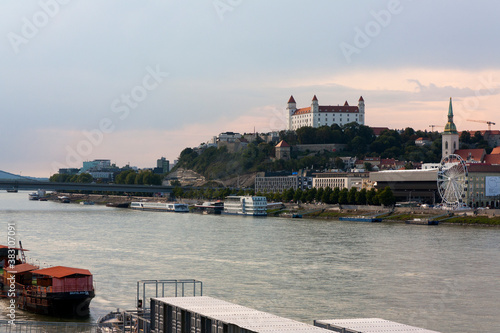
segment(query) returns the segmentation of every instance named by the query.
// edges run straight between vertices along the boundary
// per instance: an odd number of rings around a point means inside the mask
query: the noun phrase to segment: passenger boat
[[[201,203],[203,204],[198,204],[194,206],[195,212],[200,212],[203,214],[221,214],[224,208],[224,203],[220,201],[212,202],[207,202],[209,201],[205,202]]]
[[[131,203],[125,202],[127,203],[113,203],[111,202],[106,204],[106,207],[121,208],[129,208],[130,204]]]
[[[8,297],[11,303],[14,303],[16,308],[39,314],[61,317],[87,317],[89,313],[89,304],[94,296],[93,277],[89,270],[71,267],[59,266],[44,268],[26,262],[22,247],[16,248],[0,245],[0,269],[2,276],[0,283],[2,297]]]
[[[29,193],[29,200],[35,201],[39,200],[40,197],[38,193],[36,192],[31,192],[33,193]]]
[[[224,214],[242,215],[261,216],[267,216],[267,198],[263,196],[227,196],[224,202]]]
[[[184,213],[189,212],[189,207],[187,204],[177,203],[171,203],[151,202],[131,202],[130,208],[140,210],[159,211],[163,211],[180,213]]]
[[[11,188],[6,190],[8,194],[9,193],[17,193],[18,191],[18,189],[16,188]]]

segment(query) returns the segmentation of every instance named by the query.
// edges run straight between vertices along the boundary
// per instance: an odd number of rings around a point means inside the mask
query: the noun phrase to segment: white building
[[[314,175],[316,176],[313,179],[313,188],[324,188],[328,187],[332,189],[337,187],[342,190],[342,189],[346,188],[349,190],[354,187],[360,190],[363,186],[363,180],[369,178],[369,173],[365,172],[353,173],[345,173],[341,172],[337,173],[333,172],[328,172],[324,173],[320,173]]]
[[[330,126],[337,123],[340,126],[352,122],[356,122],[359,124],[364,125],[365,121],[365,106],[363,97],[361,96],[358,102],[358,106],[350,106],[346,100],[343,106],[319,105],[316,95],[314,96],[310,107],[297,109],[293,96],[290,97],[287,108],[288,114],[288,130],[295,130],[301,127],[309,126],[316,128],[322,126]]]

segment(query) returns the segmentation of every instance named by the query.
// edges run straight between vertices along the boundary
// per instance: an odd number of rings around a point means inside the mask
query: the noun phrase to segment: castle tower
[[[288,130],[292,130],[292,116],[293,114],[296,110],[296,103],[293,97],[293,95],[291,95],[290,99],[289,99],[287,108],[288,114]]]
[[[448,113],[448,121],[442,134],[442,157],[448,156],[450,154],[454,154],[455,150],[459,149],[459,135],[457,131],[456,127],[453,121],[453,117],[452,100],[450,96],[449,108]]]
[[[362,96],[361,95],[358,102],[359,116],[359,124],[364,125],[365,123],[365,105],[364,100]]]
[[[312,123],[312,127],[316,128],[318,127],[319,113],[319,103],[317,98],[315,94],[314,96],[311,104],[311,114],[312,120],[311,118]]]
[[[279,161],[279,159],[288,160],[290,159],[291,151],[291,147],[286,141],[282,140],[275,146],[275,156]]]

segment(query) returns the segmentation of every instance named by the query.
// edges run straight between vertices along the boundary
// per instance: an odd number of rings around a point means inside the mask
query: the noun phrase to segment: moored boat
[[[369,217],[363,216],[352,216],[350,217],[339,217],[339,220],[341,221],[345,221],[364,222],[382,222],[382,219],[380,218]]]
[[[59,266],[41,268],[37,265],[26,263],[22,247],[14,248],[0,245],[0,262],[2,274],[2,296],[10,298],[10,302],[15,304],[17,308],[39,314],[62,317],[87,317],[89,313],[89,305],[94,295],[93,276],[87,269]]]
[[[224,214],[242,215],[259,216],[267,216],[267,201],[266,197],[262,196],[227,196],[224,202]]]
[[[181,213],[189,212],[189,205],[180,203],[176,203],[146,202],[131,202],[130,208],[138,210],[161,211]]]

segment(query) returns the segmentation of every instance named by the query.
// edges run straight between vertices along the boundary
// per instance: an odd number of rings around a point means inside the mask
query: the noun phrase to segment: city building
[[[428,138],[420,137],[415,140],[415,145],[420,146],[430,145],[432,142],[432,140]]]
[[[99,170],[110,167],[112,165],[111,164],[110,160],[100,159],[96,159],[98,160],[89,161],[85,161],[83,162],[83,166],[80,170],[80,173],[86,173],[89,169]]]
[[[256,175],[255,182],[255,192],[267,193],[282,192],[291,188],[295,190],[300,189],[304,190],[313,188],[313,175],[311,171],[305,170],[301,170],[298,172],[290,172],[286,171],[278,172],[261,172]]]
[[[359,190],[363,188],[363,179],[369,179],[369,173],[367,172],[325,172],[323,173],[315,173],[313,180],[313,188],[329,188],[333,189],[337,187],[341,189],[347,188],[349,190],[354,187]]]
[[[167,161],[165,157],[161,157],[161,158],[157,160],[157,165],[155,169],[154,170],[153,169],[154,173],[162,174],[170,171],[170,164],[168,159]]]
[[[308,126],[316,128],[322,126],[330,126],[334,124],[341,126],[348,123],[355,122],[364,125],[365,121],[365,106],[363,97],[360,97],[357,106],[350,106],[346,100],[343,106],[320,105],[315,94],[310,107],[301,108],[297,109],[295,100],[293,96],[290,97],[287,108],[288,114],[288,130],[295,130],[302,127]]]
[[[468,167],[468,188],[466,196],[466,201],[469,207],[483,207],[500,208],[500,165],[470,164]]]
[[[480,148],[482,149],[458,149],[454,151],[454,154],[459,155],[462,159],[468,163],[480,163],[484,162],[485,157],[486,153],[485,149]]]
[[[432,204],[437,203],[439,196],[437,188],[437,169],[429,169],[425,170],[419,169],[412,169],[410,170],[389,170],[369,173],[370,181],[374,183],[377,190],[383,189],[388,186],[390,187],[397,201],[404,202],[412,202],[410,201]]]

